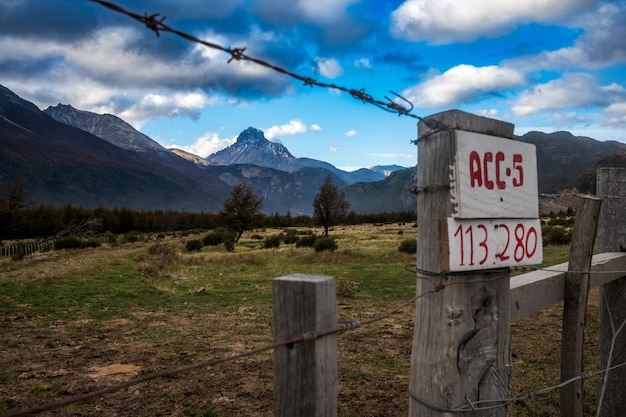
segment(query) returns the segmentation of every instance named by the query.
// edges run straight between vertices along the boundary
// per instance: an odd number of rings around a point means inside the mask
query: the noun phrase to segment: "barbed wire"
[[[407,116],[418,120],[426,124],[429,128],[439,130],[443,129],[448,130],[442,123],[434,119],[428,120],[412,113],[414,106],[408,99],[393,91],[389,91],[396,99],[384,96],[385,101],[377,99],[365,92],[365,88],[355,89],[331,83],[320,82],[311,77],[303,76],[261,59],[246,54],[246,47],[226,47],[213,42],[206,41],[186,32],[173,28],[165,23],[166,16],[156,13],[151,14],[145,13],[143,15],[129,11],[114,3],[103,0],[87,0],[101,5],[109,9],[128,16],[142,23],[159,37],[161,32],[171,33],[192,42],[227,53],[230,57],[227,62],[238,61],[248,61],[303,82],[304,86],[314,87],[314,86],[331,89],[347,93],[352,97],[364,103],[373,105],[385,111],[402,116]],[[398,104],[395,100],[404,102],[408,107]]]
[[[603,374],[607,374],[611,371],[626,366],[625,362],[602,369],[591,372],[584,372],[558,384],[537,390],[518,394],[509,398],[495,399],[472,401],[466,398],[467,403],[458,407],[450,408],[434,404],[416,395],[410,388],[408,392],[411,398],[428,408],[444,413],[449,413],[453,414],[482,411],[496,411],[513,403],[541,396],[563,388],[579,380],[583,380],[598,376]],[[598,407],[598,413],[601,409],[602,403],[602,397],[604,394],[604,390],[602,390]],[[619,329],[621,330],[626,323],[626,320]],[[616,336],[612,339],[615,340]]]

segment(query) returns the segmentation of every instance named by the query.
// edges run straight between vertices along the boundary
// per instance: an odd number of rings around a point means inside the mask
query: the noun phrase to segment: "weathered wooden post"
[[[512,124],[453,110],[430,116],[418,124],[418,201],[417,294],[438,289],[442,290],[418,299],[416,306],[416,323],[411,361],[410,402],[410,417],[423,417],[459,415],[476,416],[506,416],[510,388],[511,372],[509,324],[510,320],[509,266],[541,262],[541,232],[539,219],[536,168],[536,154],[534,146],[510,140],[514,136]]]
[[[597,245],[599,253],[626,251],[626,168],[599,168],[597,172],[597,193],[602,199],[598,228],[598,241]],[[603,369],[626,362],[626,326],[617,332],[626,319],[626,276],[600,287],[599,325],[600,337],[601,365]],[[611,370],[604,374],[604,379],[600,386],[600,394],[598,416],[607,417],[626,415],[626,367],[620,367]]]
[[[582,373],[583,369],[583,355],[584,333],[586,321],[587,301],[590,284],[590,271],[598,221],[601,204],[601,200],[593,197],[578,197],[576,203],[576,214],[569,259],[568,272],[565,279],[565,290],[563,314],[561,353],[561,381],[566,381]],[[560,395],[561,417],[583,417],[583,380],[577,380],[562,388]]]
[[[300,343],[275,348],[274,360],[275,390],[275,404],[274,417],[335,417],[337,413],[337,334],[315,339],[315,334],[337,328],[337,310],[335,281],[332,277],[295,274],[274,279],[273,286],[274,318],[274,342],[289,340],[305,335],[311,335],[310,339]]]

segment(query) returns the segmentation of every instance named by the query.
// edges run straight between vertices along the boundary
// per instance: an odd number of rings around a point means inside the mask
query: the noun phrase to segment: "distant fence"
[[[0,257],[7,257],[12,258],[26,256],[56,250],[56,240],[54,239],[42,240],[44,241],[20,243],[9,245],[2,245],[0,248]],[[107,236],[90,237],[90,239],[94,240],[102,244],[110,243],[110,238]]]
[[[0,256],[4,257],[8,257],[12,258],[18,256],[28,256],[37,253],[42,253],[54,250],[55,248],[55,244],[54,240],[50,240],[46,241],[36,242],[23,243],[11,245],[3,245],[0,249]]]

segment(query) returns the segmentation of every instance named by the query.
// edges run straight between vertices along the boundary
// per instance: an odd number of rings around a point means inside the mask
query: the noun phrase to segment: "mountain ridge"
[[[44,204],[88,206],[128,207],[134,209],[181,209],[197,211],[219,211],[233,184],[248,183],[265,201],[261,211],[267,214],[281,213],[312,214],[312,199],[326,176],[330,174],[334,183],[344,190],[353,210],[360,213],[415,210],[416,198],[410,191],[417,183],[415,167],[377,166],[353,172],[343,171],[323,161],[295,157],[281,144],[267,140],[261,131],[252,127],[244,130],[234,144],[208,158],[203,158],[181,150],[168,150],[115,116],[84,112],[67,105],[51,106],[44,111],[0,86],[0,169],[0,181],[5,185],[26,177],[25,187],[29,196]],[[576,186],[579,177],[601,160],[624,161],[624,158],[609,158],[616,153],[626,149],[626,144],[612,141],[600,142],[592,138],[578,137],[568,132],[530,132],[514,139],[537,145],[539,191],[545,193]],[[229,158],[238,158],[234,164],[229,164]],[[277,166],[268,166],[272,160]],[[244,144],[249,151],[242,151]]]

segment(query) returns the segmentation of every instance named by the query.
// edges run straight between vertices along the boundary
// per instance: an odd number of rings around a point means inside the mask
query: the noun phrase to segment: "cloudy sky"
[[[413,103],[413,113],[422,117],[445,110],[458,109],[514,123],[520,135],[532,130],[548,132],[563,130],[601,140],[626,141],[626,1],[571,0],[384,0],[113,0],[118,5],[140,14],[161,13],[168,25],[223,47],[246,47],[245,53],[317,81],[363,91],[382,101],[394,91]],[[167,147],[179,147],[204,157],[232,143],[240,132],[250,126],[263,130],[269,139],[283,142],[295,156],[321,159],[345,169],[392,164],[412,167],[416,162],[416,119],[389,113],[332,89],[314,87],[250,62],[230,61],[230,55],[162,32],[159,37],[135,20],[87,0],[1,0],[0,5],[0,83],[41,108],[62,103],[93,112],[115,114]]]

